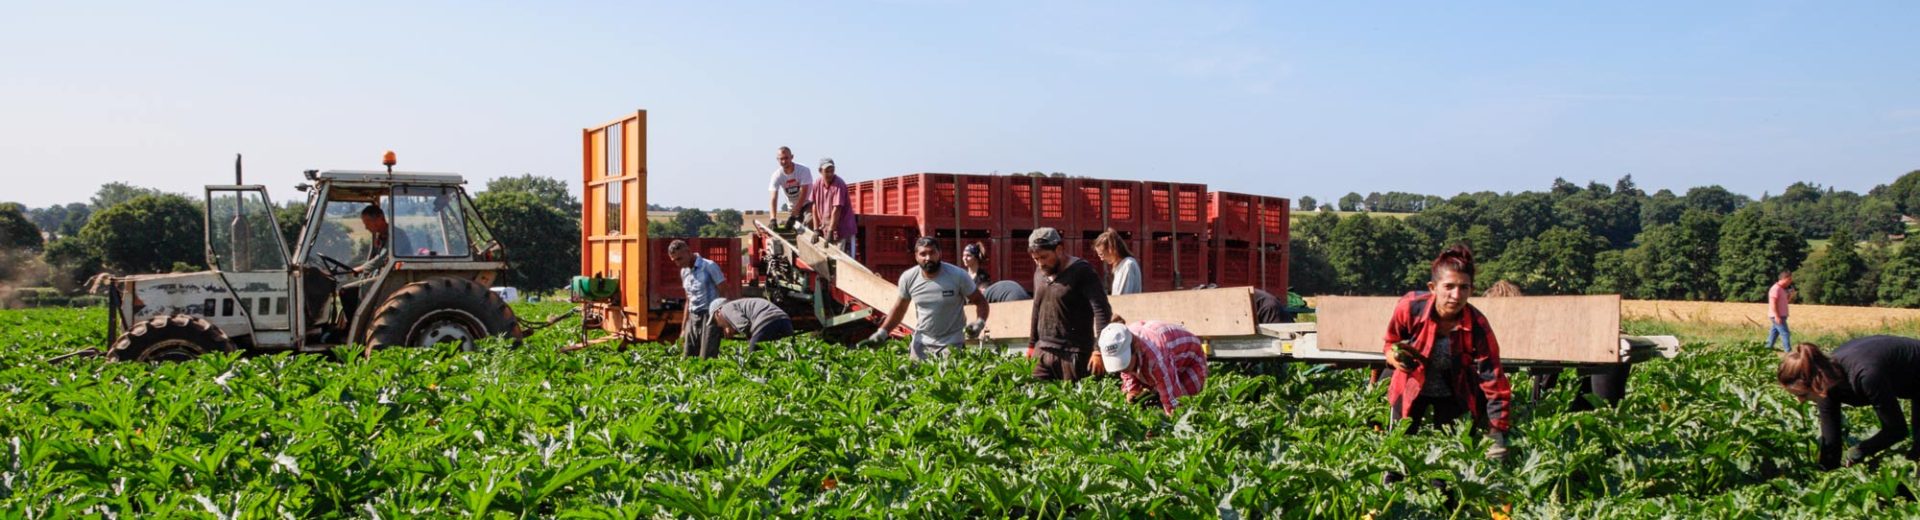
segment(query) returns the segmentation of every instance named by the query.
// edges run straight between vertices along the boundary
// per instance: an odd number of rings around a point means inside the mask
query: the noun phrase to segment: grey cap
[[[819,163],[818,170],[823,170],[829,167],[833,167],[835,164],[833,158],[822,158]]]
[[[1053,247],[1057,246],[1061,243],[1062,239],[1061,235],[1057,229],[1049,227],[1043,227],[1034,230],[1030,235],[1028,241],[1030,247]]]

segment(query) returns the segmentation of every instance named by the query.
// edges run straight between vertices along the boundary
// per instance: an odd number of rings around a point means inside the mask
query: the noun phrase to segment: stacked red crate
[[[848,185],[848,193],[856,214],[877,214],[878,196],[876,190],[877,180],[865,180]]]
[[[1226,192],[1209,192],[1208,197],[1208,237],[1217,243],[1228,242],[1252,242],[1259,232],[1254,207],[1259,196]]]
[[[1038,212],[1037,185],[1036,178],[1022,175],[999,177],[1001,201],[1005,209],[1002,215],[1000,227],[1009,238],[1025,238],[1024,233],[1038,227],[1035,223]]]
[[[1212,260],[1211,283],[1224,287],[1253,286],[1262,274],[1256,270],[1260,254],[1255,248],[1242,244],[1224,244],[1216,241],[1212,244],[1214,249],[1210,251]]]
[[[1014,281],[1031,293],[1033,289],[1032,281],[1036,267],[1028,252],[1026,237],[1016,239],[1003,239],[995,240],[997,247],[998,256],[997,260],[1000,276],[996,281],[1003,279]]]
[[[1209,249],[1204,241],[1196,235],[1172,234],[1164,236],[1157,236],[1146,240],[1143,268],[1145,291],[1152,292],[1184,289],[1201,285],[1209,280]]]
[[[1261,254],[1255,268],[1261,273],[1261,277],[1252,281],[1255,286],[1263,289],[1274,295],[1284,297],[1289,289],[1288,253],[1289,249],[1283,245],[1272,245],[1257,249]]]
[[[727,282],[719,285],[721,297],[739,298],[745,272],[742,267],[742,240],[735,238],[678,238],[686,241],[692,250],[708,260],[715,262],[727,278]],[[656,303],[666,299],[684,299],[686,295],[681,282],[679,267],[675,265],[667,253],[667,248],[675,238],[662,237],[648,239],[650,265],[647,290],[649,303]]]
[[[1076,195],[1077,217],[1077,227],[1084,231],[1098,232],[1110,228],[1129,233],[1138,232],[1143,222],[1142,215],[1141,183],[1133,181],[1086,179],[1076,179],[1073,191]]]
[[[914,261],[912,245],[919,235],[916,217],[905,215],[860,215],[858,219],[858,257],[862,264],[878,272],[876,265],[912,265]]]
[[[1143,186],[1144,198],[1144,218],[1143,231],[1155,235],[1166,233],[1175,233],[1201,235],[1205,232],[1208,207],[1206,196],[1206,185],[1202,184],[1159,182],[1144,182]]]
[[[1034,187],[1036,204],[1035,219],[1035,227],[1051,227],[1057,229],[1064,235],[1073,236],[1082,230],[1077,219],[1077,201],[1073,189],[1078,179],[1043,177],[1035,179]]]

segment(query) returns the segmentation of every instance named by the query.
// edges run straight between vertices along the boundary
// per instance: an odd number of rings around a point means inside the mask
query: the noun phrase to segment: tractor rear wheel
[[[503,336],[518,342],[521,334],[515,313],[498,295],[474,281],[462,278],[442,277],[409,284],[394,293],[375,312],[367,339],[369,349],[403,346],[424,347],[446,342],[457,342],[464,348],[472,348],[473,342],[486,337]]]
[[[231,352],[235,347],[225,333],[202,318],[185,314],[175,314],[171,316],[156,316],[134,325],[113,344],[110,353],[114,359],[124,361],[165,362],[187,361],[209,352]]]

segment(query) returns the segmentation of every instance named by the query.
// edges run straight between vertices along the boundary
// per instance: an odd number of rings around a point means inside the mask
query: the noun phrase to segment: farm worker
[[[795,332],[790,316],[770,301],[758,298],[746,298],[735,300],[716,298],[712,304],[714,317],[711,321],[716,329],[708,332],[716,332],[723,337],[746,336],[748,352],[755,351],[759,342],[777,340],[791,335]]]
[[[820,233],[828,242],[837,246],[850,255],[856,251],[854,211],[845,181],[838,175],[833,158],[822,158],[818,168],[819,177],[814,181],[809,196],[813,206],[813,220],[816,232]]]
[[[921,237],[914,245],[917,269],[909,269],[898,278],[898,298],[879,330],[870,337],[870,341],[885,341],[900,322],[910,303],[917,311],[917,321],[909,345],[909,357],[916,361],[924,360],[930,355],[944,355],[950,347],[963,345],[967,337],[977,336],[984,328],[989,312],[988,302],[965,270],[943,261],[938,241],[930,237]],[[964,307],[968,302],[974,305],[978,318],[971,323],[966,323]]]
[[[1286,312],[1286,307],[1275,295],[1260,289],[1254,289],[1252,297],[1256,322],[1261,324],[1276,323],[1289,323],[1293,321],[1293,317]]]
[[[1791,351],[1791,335],[1788,325],[1788,307],[1790,301],[1797,291],[1793,284],[1792,272],[1783,270],[1780,274],[1777,282],[1771,286],[1768,292],[1768,315],[1770,323],[1767,346],[1770,350],[1778,339],[1783,350]]]
[[[1920,340],[1904,337],[1877,335],[1853,339],[1834,349],[1831,356],[1825,355],[1815,344],[1801,343],[1784,356],[1778,370],[1778,381],[1788,392],[1801,399],[1815,402],[1820,423],[1819,464],[1825,470],[1859,463],[1909,436],[1909,425],[1920,431],[1920,422],[1910,422],[1902,413],[1900,399],[1920,406],[1920,382],[1915,376],[1920,373]],[[1846,436],[1842,406],[1871,406],[1880,421],[1881,429],[1840,457]],[[1920,443],[1909,447],[1908,459],[1920,459]],[[1920,421],[1920,413],[1915,413],[1913,421]]]
[[[1009,301],[1020,301],[1032,299],[1032,295],[1016,282],[1009,280],[1002,280],[986,287],[983,292],[989,303],[997,303]]]
[[[393,228],[378,205],[368,205],[360,212],[360,219],[364,228],[372,234],[370,242],[367,260],[352,270],[357,275],[386,264],[391,255],[392,250],[410,252],[415,250],[407,234],[402,230]]]
[[[810,186],[813,181],[812,174],[808,168],[793,161],[793,154],[788,146],[780,146],[777,152],[778,169],[773,174],[770,185],[770,194],[769,225],[779,226],[777,218],[779,201],[782,192],[786,195],[789,205],[789,214],[786,220],[789,227],[796,218],[804,214],[809,197]]]
[[[1063,238],[1055,228],[1038,228],[1029,235],[1028,253],[1036,265],[1030,334],[1029,354],[1037,360],[1033,374],[1034,378],[1076,381],[1089,375],[1086,367],[1095,346],[1095,331],[1109,322],[1112,314],[1100,277],[1086,261],[1058,251]]]
[[[1127,402],[1131,403],[1148,390],[1154,392],[1165,415],[1172,416],[1180,398],[1196,394],[1204,389],[1207,376],[1207,358],[1197,337],[1178,324],[1156,321],[1140,321],[1128,325],[1118,316],[1114,322],[1103,329],[1099,338],[1099,349],[1093,353],[1088,369],[1094,373],[1119,373]]]
[[[1115,295],[1133,294],[1143,292],[1141,270],[1137,261],[1120,235],[1118,231],[1108,228],[1095,239],[1094,246],[1095,252],[1113,274],[1110,294]]]
[[[1492,458],[1504,458],[1508,451],[1505,435],[1509,427],[1510,385],[1501,365],[1497,340],[1484,315],[1469,303],[1475,270],[1471,251],[1464,245],[1456,245],[1441,253],[1432,263],[1428,291],[1409,292],[1398,301],[1386,331],[1384,349],[1387,364],[1393,368],[1388,394],[1392,421],[1411,419],[1407,433],[1417,433],[1423,425],[1445,425],[1470,412],[1477,424],[1489,427],[1493,445],[1486,454]]]
[[[668,247],[668,256],[679,268],[686,297],[685,312],[682,327],[681,343],[686,356],[715,357],[718,353],[718,337],[707,333],[712,301],[718,296],[719,284],[726,282],[726,277],[718,265],[691,251],[685,240],[673,240]]]
[[[985,265],[987,261],[984,245],[978,241],[966,245],[962,252],[962,265],[974,281],[977,286],[984,288],[992,284]]]

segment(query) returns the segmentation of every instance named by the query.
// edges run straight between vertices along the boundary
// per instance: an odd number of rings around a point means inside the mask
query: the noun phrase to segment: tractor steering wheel
[[[323,254],[315,253],[314,256],[321,260],[328,268],[328,274],[331,276],[337,276],[354,272],[354,268]]]

